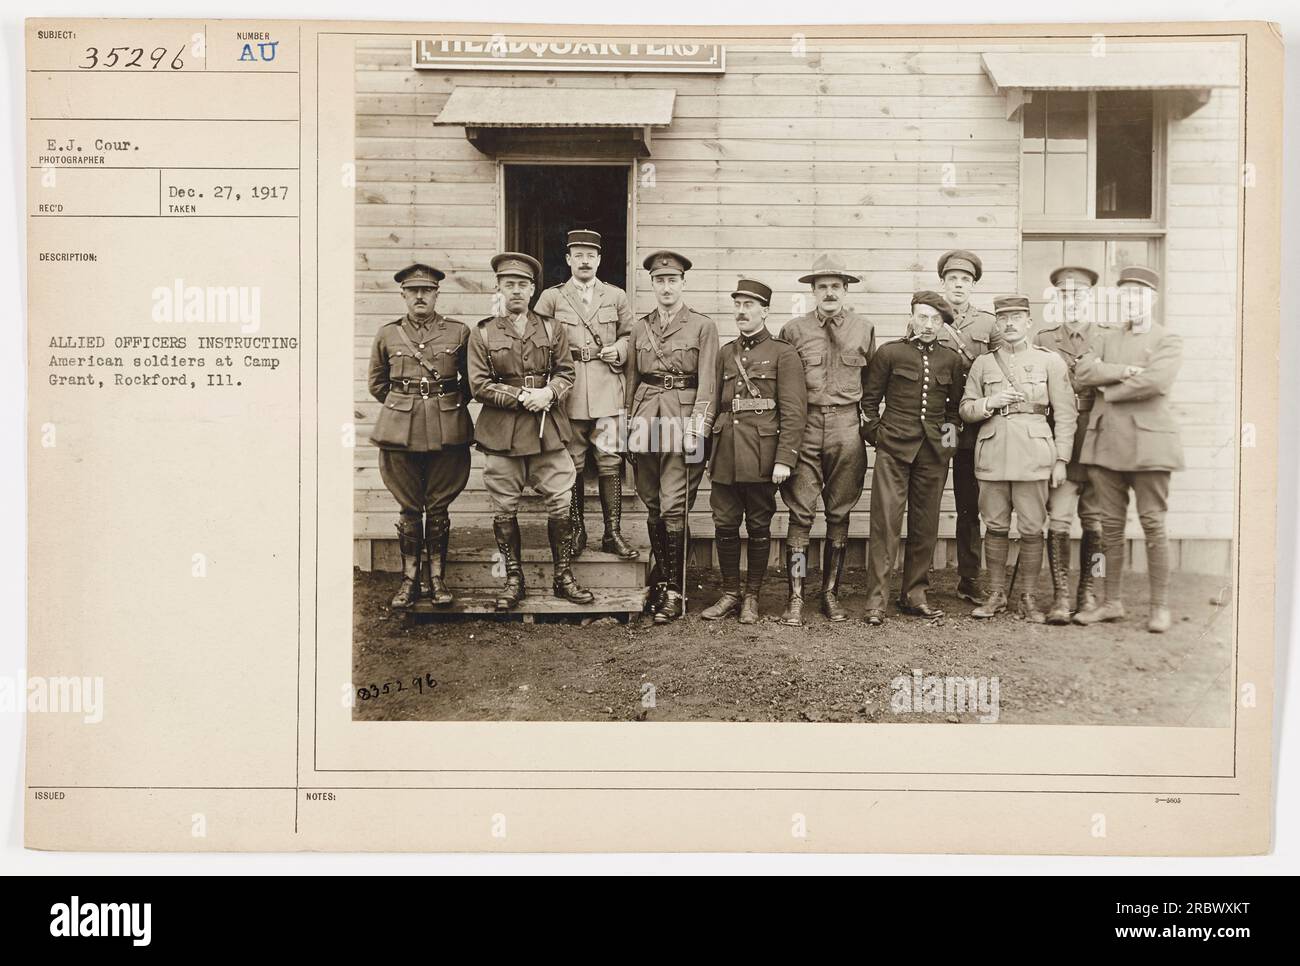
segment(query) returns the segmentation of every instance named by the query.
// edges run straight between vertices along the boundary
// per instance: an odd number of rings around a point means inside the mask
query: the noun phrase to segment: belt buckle
[[[593,347],[590,345],[583,345],[580,349],[580,361],[585,362],[591,361],[594,357],[591,351]]]
[[[740,411],[740,403],[741,401],[739,397],[733,397],[731,408],[733,413]]]
[[[994,412],[1005,417],[1010,415],[1010,404],[1004,406],[994,410]]]
[[[662,380],[663,382],[663,388],[667,390],[672,390],[677,388],[674,374],[669,373],[664,375]]]
[[[420,391],[421,397],[426,399],[429,398],[430,393],[429,391],[430,385],[428,377],[425,376],[420,378]]]
[[[525,375],[523,378],[523,388],[528,389],[534,389],[538,388],[535,375]]]

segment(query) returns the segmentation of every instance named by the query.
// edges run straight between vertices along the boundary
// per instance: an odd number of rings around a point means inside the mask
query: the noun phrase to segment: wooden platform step
[[[614,555],[588,549],[572,563],[572,570],[580,585],[588,589],[636,589],[645,585],[648,550],[638,560],[624,560]],[[494,571],[497,566],[494,549],[469,555],[453,554],[449,551],[445,579],[453,592],[478,588],[495,588],[503,582],[503,575]],[[527,549],[523,551],[524,584],[530,588],[549,588],[553,577],[553,563],[548,549]]]
[[[552,596],[549,577],[545,585],[530,588],[528,595],[511,612],[497,613],[495,606],[495,593],[486,589],[479,589],[463,596],[458,595],[455,603],[448,607],[435,607],[427,601],[420,601],[405,614],[408,623],[425,623],[465,616],[494,616],[504,620],[522,619],[526,623],[533,623],[539,618],[570,619],[575,621],[589,617],[612,616],[625,620],[642,613],[648,592],[647,588],[631,589],[610,589],[591,587],[595,600],[588,604],[578,604]]]

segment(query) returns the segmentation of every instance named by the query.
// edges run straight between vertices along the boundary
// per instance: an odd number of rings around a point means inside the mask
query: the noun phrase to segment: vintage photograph
[[[1223,727],[1231,723],[1239,451],[1252,431],[1238,422],[1241,195],[1253,175],[1244,157],[1240,43],[1222,39],[813,40],[771,28],[768,36],[702,41],[583,32],[567,38],[461,33],[364,36],[354,42],[355,158],[353,720],[708,721]]]

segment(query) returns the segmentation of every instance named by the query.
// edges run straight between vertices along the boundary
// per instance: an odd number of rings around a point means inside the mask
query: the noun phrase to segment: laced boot
[[[601,544],[602,551],[614,554],[624,559],[637,559],[640,555],[639,551],[628,543],[621,533],[622,481],[618,475],[598,477],[598,487],[602,510],[604,529]]]
[[[847,547],[847,542],[833,542],[827,538],[823,552],[821,602],[823,614],[832,622],[845,621],[849,615],[838,599],[838,590],[842,577]]]
[[[501,555],[506,569],[506,583],[496,598],[495,607],[498,612],[505,612],[514,608],[527,595],[523,576],[522,561],[521,535],[517,518],[510,517],[502,519],[495,519],[493,525],[498,551]]]
[[[412,606],[420,596],[419,578],[422,537],[422,522],[419,517],[403,513],[396,526],[400,553],[402,558],[402,581],[390,604],[393,609],[403,610]]]

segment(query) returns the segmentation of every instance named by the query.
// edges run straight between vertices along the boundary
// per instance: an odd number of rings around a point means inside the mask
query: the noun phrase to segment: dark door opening
[[[602,255],[598,275],[601,280],[627,290],[628,198],[628,167],[621,165],[564,165],[506,164],[504,170],[505,210],[505,240],[507,249],[532,255],[543,264],[544,282],[537,290],[567,281],[571,273],[565,260],[567,231],[577,228],[590,228],[602,235]]]

